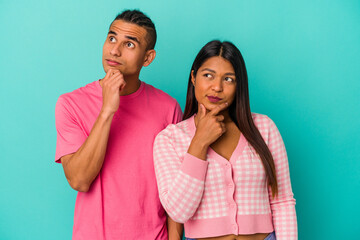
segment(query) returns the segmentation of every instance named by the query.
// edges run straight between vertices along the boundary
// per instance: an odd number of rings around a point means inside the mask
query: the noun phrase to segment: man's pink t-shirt
[[[169,124],[179,122],[183,114],[176,100],[165,93],[141,81],[140,87],[135,93],[120,97],[120,106],[113,118],[104,162],[101,171],[93,182],[88,192],[79,192],[76,199],[73,232],[73,239],[80,240],[94,239],[98,240],[125,239],[140,239],[144,240],[167,239],[166,218],[165,212],[160,203],[153,165],[153,142],[157,134]],[[55,113],[57,133],[56,162],[60,162],[60,157],[76,152],[88,137],[102,106],[102,89],[98,80],[70,93],[62,94],[57,101]]]

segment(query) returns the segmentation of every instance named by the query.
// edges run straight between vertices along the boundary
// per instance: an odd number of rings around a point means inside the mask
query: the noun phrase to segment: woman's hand
[[[223,124],[224,116],[222,115],[218,115],[221,111],[225,109],[229,104],[225,103],[214,108],[214,109],[207,113],[204,105],[200,104],[199,108],[198,113],[195,120],[196,130],[195,134],[189,147],[188,152],[190,154],[201,159],[205,160],[208,147],[220,137],[226,130],[224,122]]]
[[[226,130],[224,122],[223,124],[224,116],[218,114],[227,107],[227,102],[216,107],[212,110],[207,113],[204,105],[200,104],[196,124],[196,132],[194,138],[205,146],[209,146],[219,138]]]

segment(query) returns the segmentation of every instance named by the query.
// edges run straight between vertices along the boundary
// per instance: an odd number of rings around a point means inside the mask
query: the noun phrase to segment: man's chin
[[[106,73],[111,69],[120,71],[122,74],[124,71],[125,70],[118,68],[120,67],[106,66],[105,65],[104,70]]]

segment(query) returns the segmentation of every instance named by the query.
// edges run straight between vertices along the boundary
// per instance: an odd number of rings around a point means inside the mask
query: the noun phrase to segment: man
[[[155,26],[149,18],[141,12],[136,10],[127,10],[118,15],[112,23],[103,47],[102,63],[106,74],[104,78],[93,82],[72,92],[61,95],[58,100],[55,111],[57,134],[56,162],[61,162],[68,182],[73,189],[79,191],[76,200],[73,233],[73,239],[144,239],[167,239],[166,216],[159,200],[153,165],[152,151],[153,141],[156,135],[169,124],[181,121],[181,110],[176,100],[165,93],[139,80],[140,71],[143,66],[147,66],[154,60],[156,53],[154,49],[156,38]],[[169,237],[175,236],[180,239],[181,227],[169,219]]]

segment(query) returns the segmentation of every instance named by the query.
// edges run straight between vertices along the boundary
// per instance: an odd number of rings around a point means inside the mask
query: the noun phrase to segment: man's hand
[[[119,70],[109,69],[105,77],[101,81],[103,100],[103,105],[101,111],[98,116],[88,137],[81,147],[73,154],[70,154],[62,157],[61,160],[67,180],[73,189],[83,192],[87,192],[90,188],[91,184],[98,174],[102,167],[104,161],[111,124],[114,113],[118,110],[120,102],[120,93],[124,88],[126,84],[122,75]]]
[[[101,80],[102,86],[103,105],[102,106],[101,112],[108,114],[113,114],[118,110],[120,102],[120,93],[124,88],[126,84],[126,83],[122,74],[119,70],[111,69],[109,69],[105,77]]]
[[[179,223],[178,223],[173,220],[168,216],[167,215],[167,220],[168,236],[168,240],[180,240],[182,239],[183,231],[183,224]]]

